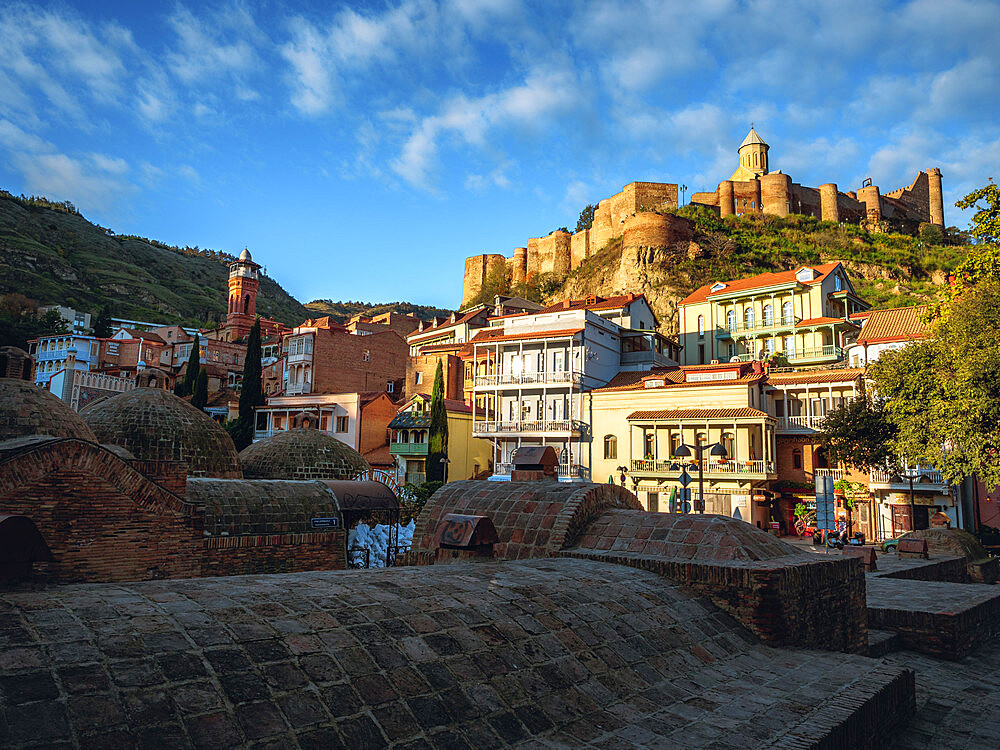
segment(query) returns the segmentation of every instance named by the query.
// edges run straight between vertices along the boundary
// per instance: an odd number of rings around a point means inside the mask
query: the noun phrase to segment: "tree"
[[[258,317],[251,330],[248,338],[239,403],[239,416],[227,428],[239,452],[253,442],[256,418],[255,408],[264,405],[266,400],[262,391],[261,340],[260,323]]]
[[[837,463],[844,463],[862,470],[869,471],[875,467],[895,466],[898,462],[893,451],[897,428],[887,417],[883,403],[862,395],[838,406],[828,413],[819,434],[820,441],[826,446],[830,459]]]
[[[195,407],[203,410],[207,404],[208,396],[208,382],[207,369],[204,367],[199,367],[192,396],[191,403]]]
[[[949,483],[956,484],[976,473],[990,491],[1000,485],[1000,280],[983,274],[976,283],[962,286],[929,324],[926,338],[896,351],[883,353],[870,369],[880,395],[887,400],[886,413],[898,430],[894,443],[895,451],[915,463],[938,468]]]
[[[200,362],[200,342],[199,335],[196,333],[194,337],[188,362],[186,368],[181,390],[177,395],[182,396],[193,395],[199,371],[201,367]]]
[[[591,228],[593,223],[597,206],[594,204],[589,204],[581,211],[576,228],[576,232],[587,230]]]
[[[110,310],[106,307],[101,309],[94,320],[92,328],[94,336],[98,338],[109,338],[112,333],[112,326]]]
[[[498,263],[489,270],[484,280],[479,293],[467,302],[467,306],[473,306],[478,304],[491,303],[496,295],[507,295],[511,289],[511,277],[507,263]]]
[[[990,177],[988,184],[969,193],[956,203],[957,207],[962,209],[975,208],[976,212],[973,216],[970,228],[971,235],[983,243],[1000,243],[1000,190]],[[978,205],[980,201],[985,201],[986,205],[982,207]]]
[[[38,314],[34,302],[19,294],[15,293],[0,297],[0,346],[13,346],[25,350],[29,348],[28,341],[39,337],[67,333],[68,329],[65,321],[56,310],[50,310],[43,314]]]
[[[444,402],[444,385],[442,361],[438,360],[431,397],[428,455],[426,477],[428,481],[444,481],[446,469],[448,438],[447,414]]]

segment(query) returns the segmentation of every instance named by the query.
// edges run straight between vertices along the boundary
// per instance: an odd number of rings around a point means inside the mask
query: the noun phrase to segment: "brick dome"
[[[141,461],[185,461],[190,476],[222,478],[242,478],[239,456],[230,437],[222,428],[203,412],[166,390],[149,388],[137,388],[93,404],[84,409],[81,416],[100,442],[121,446]]]
[[[81,417],[66,403],[51,393],[25,380],[0,377],[0,441],[32,435],[49,435],[54,437],[77,438],[92,442],[97,442],[94,434]]]
[[[351,479],[370,468],[360,453],[339,440],[314,428],[293,428],[273,435],[250,445],[239,454],[245,477],[255,479],[282,479],[286,480],[323,479]]]

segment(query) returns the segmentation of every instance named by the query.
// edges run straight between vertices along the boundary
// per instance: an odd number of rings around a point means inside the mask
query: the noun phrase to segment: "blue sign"
[[[315,529],[338,528],[339,526],[339,518],[335,517],[320,517],[320,518],[311,518],[311,527]]]
[[[692,480],[692,478],[686,471],[682,471],[678,480],[682,486],[686,488]]]
[[[836,517],[833,478],[828,476],[816,477],[815,485],[816,489],[816,529],[825,530],[833,531],[836,527]]]

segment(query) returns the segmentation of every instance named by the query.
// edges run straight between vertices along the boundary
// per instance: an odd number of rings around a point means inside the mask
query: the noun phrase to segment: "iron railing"
[[[729,460],[722,462],[716,460],[704,459],[702,465],[704,474],[719,474],[726,475],[749,474],[775,474],[774,462],[762,460]],[[631,471],[662,474],[668,473],[679,474],[681,465],[685,467],[689,473],[696,474],[698,469],[697,461],[680,462],[672,460],[654,459],[633,459],[631,463]]]
[[[546,371],[544,372],[526,372],[517,374],[509,373],[498,373],[486,375],[477,375],[474,380],[474,387],[493,387],[503,385],[536,385],[570,383],[578,386],[582,381],[583,373],[576,371]]]
[[[473,433],[512,433],[535,432],[577,432],[583,429],[584,423],[573,419],[567,420],[519,421],[478,421],[473,424]]]

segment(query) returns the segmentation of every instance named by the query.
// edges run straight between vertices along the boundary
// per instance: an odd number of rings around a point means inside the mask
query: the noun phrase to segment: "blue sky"
[[[969,219],[952,206],[957,198],[1000,173],[1000,3],[975,0],[920,0],[896,3],[846,0],[653,2],[474,0],[389,0],[382,2],[211,2],[165,3],[103,0],[99,2],[0,3],[0,188],[74,202],[93,221],[122,233],[136,233],[171,243],[238,252],[245,245],[297,299],[406,300],[449,307],[459,303],[463,258],[482,251],[504,253],[560,226],[574,227],[581,207],[609,196],[632,180],[676,182],[709,191],[736,168],[736,150],[752,121],[770,146],[771,164],[807,186],[836,181],[842,190],[854,189],[868,176],[885,191],[909,184],[919,170],[938,165],[944,173],[947,223],[965,227]]]

